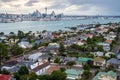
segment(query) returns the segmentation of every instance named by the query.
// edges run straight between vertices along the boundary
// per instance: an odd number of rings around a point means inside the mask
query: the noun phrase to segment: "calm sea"
[[[21,30],[25,32],[32,31],[34,32],[39,31],[45,30],[52,31],[61,30],[59,29],[63,30],[66,30],[65,26],[66,27],[70,27],[75,26],[81,24],[87,24],[99,22],[101,23],[116,22],[120,22],[120,19],[108,19],[110,20],[106,19],[102,20],[103,19],[87,19],[85,20],[69,20],[55,21],[26,21],[22,22],[10,23],[0,23],[0,32],[8,33],[13,32],[17,33],[18,30]]]

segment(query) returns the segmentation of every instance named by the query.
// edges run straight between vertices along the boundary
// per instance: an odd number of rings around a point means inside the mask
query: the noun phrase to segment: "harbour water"
[[[120,19],[118,18],[114,19],[92,19],[78,20],[69,20],[55,21],[26,21],[22,22],[8,23],[0,23],[0,32],[8,33],[12,32],[17,33],[18,30],[21,30],[25,32],[32,31],[34,32],[39,31],[45,30],[50,31],[64,30],[68,30],[64,27],[71,27],[81,24],[86,24],[97,23],[97,22],[101,23],[116,22],[120,22]]]

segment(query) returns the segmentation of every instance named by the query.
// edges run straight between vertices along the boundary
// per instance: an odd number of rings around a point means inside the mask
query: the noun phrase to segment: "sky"
[[[45,7],[49,8],[48,9],[48,13],[51,13],[53,10],[57,13],[55,14],[64,13],[66,15],[120,15],[120,0],[0,0],[0,13],[4,13],[8,12],[6,13],[19,14],[24,14],[31,13],[36,10],[38,10],[42,13],[46,12],[45,11]]]

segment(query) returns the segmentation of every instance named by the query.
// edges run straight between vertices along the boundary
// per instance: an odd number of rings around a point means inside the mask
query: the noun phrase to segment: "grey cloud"
[[[20,7],[22,5],[9,5],[12,7]]]
[[[27,6],[33,6],[33,4],[39,2],[39,0],[30,0],[24,5]]]
[[[9,2],[14,1],[16,0],[0,0],[2,2]]]
[[[59,10],[57,9],[63,10],[69,8],[71,6],[75,5],[77,8],[75,12],[77,12],[84,11],[82,12],[89,10],[94,7],[99,8],[98,10],[102,10],[100,9],[104,10],[100,13],[105,12],[103,13],[114,14],[120,14],[120,4],[119,6],[120,0],[30,0],[28,2],[23,5],[28,6],[34,6],[34,3],[40,2],[41,1],[41,4],[43,2],[47,4],[45,5],[46,7],[48,3],[49,4],[48,8],[51,9]],[[17,1],[15,0],[0,0],[0,2],[4,3],[13,1]],[[10,6],[14,7],[18,7],[21,5],[10,5]],[[50,5],[49,3],[50,1]],[[2,6],[1,4],[0,6]]]
[[[69,6],[62,4],[55,4],[51,6],[48,8],[53,9],[63,9]]]

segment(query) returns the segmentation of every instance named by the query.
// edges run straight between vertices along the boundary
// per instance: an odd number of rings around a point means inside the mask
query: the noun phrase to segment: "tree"
[[[29,80],[29,76],[27,75],[22,75],[21,77],[20,75],[20,80]],[[36,80],[36,79],[35,78],[35,80]]]
[[[114,54],[110,54],[110,58],[116,58],[118,57]]]
[[[31,73],[29,76],[29,80],[34,80],[38,79],[38,77],[35,73]]]
[[[14,35],[15,33],[14,32],[10,32],[9,34]]]
[[[91,68],[93,65],[93,61],[92,60],[88,60],[87,63],[87,65],[88,63]]]
[[[63,72],[66,70],[63,66],[61,69],[60,67],[60,71]]]
[[[97,46],[97,51],[104,51],[103,48],[103,46]]]
[[[37,80],[38,78],[38,76],[34,73],[30,73],[32,74],[26,75],[28,74],[20,76],[20,80]]]
[[[3,59],[5,59],[8,55],[8,46],[6,44],[2,43],[0,43],[0,66],[1,64]]]
[[[51,61],[51,57],[48,57],[48,61],[50,62]]]
[[[89,80],[89,78],[91,74],[92,73],[88,70],[84,70],[83,74],[81,75],[83,76],[85,80]]]
[[[102,25],[98,23],[98,24],[95,25],[95,27],[100,27]]]
[[[51,79],[54,80],[66,80],[66,73],[59,71],[53,71],[51,75]]]
[[[41,75],[37,78],[40,80],[52,80],[51,77],[51,75],[46,75],[48,74],[44,75]]]
[[[65,48],[63,44],[61,42],[60,44],[59,51],[60,53],[64,53],[65,52]]]
[[[19,39],[20,39],[24,38],[24,34],[25,35],[23,31],[18,30],[18,34],[17,35]]]
[[[54,63],[59,63],[60,62],[60,58],[56,57],[58,58],[55,58]]]
[[[4,32],[0,32],[0,35],[4,35]]]
[[[90,66],[88,64],[84,64],[86,65],[83,65],[83,69],[86,70],[90,70]]]
[[[93,44],[93,40],[92,39],[88,37],[87,40],[88,45],[89,44]]]
[[[19,70],[18,69],[18,74],[21,75],[29,74],[29,71],[26,66],[21,66]]]
[[[98,69],[97,72],[96,70],[94,75],[95,75],[96,77],[97,73],[99,73]]]
[[[23,53],[24,51],[22,48],[17,45],[15,45],[11,47],[10,51],[11,51],[13,55],[19,55]]]
[[[11,73],[5,69],[1,70],[0,69],[0,74],[7,74],[7,75]]]
[[[106,69],[106,71],[112,71],[110,70],[115,71],[115,69],[113,65],[109,65]]]
[[[20,80],[20,76],[18,72],[16,72],[13,74],[15,79],[18,80]]]
[[[76,62],[74,61],[70,61],[65,64],[69,66],[70,66],[70,67],[76,64]]]
[[[32,48],[33,50],[38,49],[39,46],[36,42],[35,44]]]

